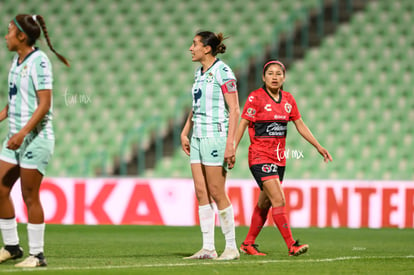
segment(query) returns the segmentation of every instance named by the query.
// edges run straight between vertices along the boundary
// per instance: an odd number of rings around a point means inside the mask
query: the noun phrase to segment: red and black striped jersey
[[[294,97],[288,92],[281,90],[278,102],[263,87],[250,93],[246,101],[241,117],[249,121],[248,129],[250,138],[249,155],[249,167],[255,164],[270,163],[274,163],[280,166],[285,166],[286,162],[285,153],[285,147],[287,132],[287,123],[302,118],[296,104]]]

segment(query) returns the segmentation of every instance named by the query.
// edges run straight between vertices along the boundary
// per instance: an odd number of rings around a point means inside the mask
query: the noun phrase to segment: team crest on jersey
[[[262,167],[262,171],[266,173],[270,173],[271,171],[272,170],[270,165],[266,164],[265,163]]]
[[[212,83],[214,81],[214,77],[212,73],[210,72],[206,77],[206,82],[208,83]]]
[[[22,78],[27,77],[28,73],[28,68],[26,64],[22,70],[21,69],[20,75]]]
[[[291,113],[292,107],[292,105],[288,103],[287,102],[284,106],[285,110],[287,113]]]
[[[256,114],[256,110],[253,108],[248,108],[247,111],[247,115],[251,117],[252,117]]]

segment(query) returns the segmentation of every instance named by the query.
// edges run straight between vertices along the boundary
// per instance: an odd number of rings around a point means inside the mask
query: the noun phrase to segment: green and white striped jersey
[[[195,80],[192,88],[193,102],[193,115],[192,119],[193,123],[193,136],[198,138],[205,137],[226,137],[228,130],[228,122],[229,114],[223,94],[228,92],[230,93],[237,92],[236,81],[235,76],[230,67],[220,60],[218,58],[215,62],[206,72],[202,73],[202,67],[198,68],[195,73]]]
[[[52,66],[50,61],[44,52],[36,48],[34,51],[29,54],[21,64],[18,64],[18,54],[13,59],[8,78],[9,86],[8,109],[9,132],[9,136],[16,134],[25,126],[32,116],[38,105],[37,91],[42,90],[52,90],[52,84],[53,80],[52,71]],[[36,126],[33,132],[46,139],[54,139],[54,135],[52,123],[53,102],[52,106],[41,122]]]

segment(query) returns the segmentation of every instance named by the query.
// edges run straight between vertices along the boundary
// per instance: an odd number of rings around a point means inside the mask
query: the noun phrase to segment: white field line
[[[179,267],[209,265],[238,265],[245,264],[249,265],[254,264],[280,263],[295,262],[306,263],[329,262],[372,259],[414,259],[414,255],[408,255],[406,256],[348,256],[332,258],[312,259],[280,260],[269,260],[247,261],[240,260],[228,261],[200,260],[185,260],[181,263],[175,263],[167,264],[169,263],[149,264],[123,265],[93,266],[84,267],[80,266],[75,267],[73,266],[48,267],[28,268],[17,268],[17,267],[2,269],[0,264],[0,273],[5,272],[20,272],[24,271],[28,272],[45,271],[67,271],[74,270],[72,271],[93,270],[106,270],[127,269],[152,268],[175,267]]]

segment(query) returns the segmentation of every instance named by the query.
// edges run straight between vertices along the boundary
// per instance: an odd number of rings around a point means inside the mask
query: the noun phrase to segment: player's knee
[[[208,195],[207,193],[204,189],[200,188],[195,188],[195,194],[198,201],[200,202],[206,199],[207,197],[208,199]]]
[[[286,204],[285,200],[283,198],[281,199],[277,199],[273,201],[272,202],[272,207],[284,207]]]
[[[216,190],[211,190],[211,196],[214,200],[216,203],[221,205],[226,202],[229,201],[227,196],[225,192],[224,191]]]
[[[261,209],[269,209],[271,207],[271,203],[270,200],[266,200],[262,201],[258,201],[257,206]]]
[[[38,202],[39,201],[39,197],[37,192],[34,189],[30,188],[23,188],[22,191],[22,196],[23,200],[27,207],[31,206],[33,204]]]

